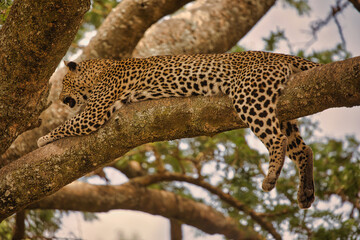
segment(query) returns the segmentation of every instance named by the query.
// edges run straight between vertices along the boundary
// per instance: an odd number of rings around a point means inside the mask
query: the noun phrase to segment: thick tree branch
[[[224,235],[230,239],[261,239],[261,237],[251,229],[240,229],[238,224],[233,219],[224,216],[221,213],[206,205],[177,195],[173,193],[164,191],[144,188],[130,182],[117,186],[103,186],[93,185],[81,182],[74,182],[64,188],[60,191],[28,207],[30,208],[53,209],[84,211],[93,212],[105,212],[114,209],[125,209],[141,211],[156,215],[160,215],[170,219],[175,219],[197,228],[207,233],[212,234],[218,233]]]
[[[179,13],[167,20],[159,22],[148,29],[143,38],[139,43],[134,51],[133,56],[138,57],[144,57],[154,55],[187,54],[188,53],[222,53],[227,51],[237,43],[267,12],[275,3],[275,0],[259,1],[261,0],[249,1],[217,0],[198,0],[185,11]]]
[[[122,0],[112,11],[107,17],[98,30],[97,34],[91,41],[84,50],[81,59],[103,58],[120,59],[130,57],[133,50],[147,29],[153,24],[161,18],[177,10],[192,0],[179,0],[175,1],[171,0],[142,0],[138,1],[128,0]]]
[[[312,70],[303,72],[299,74],[293,75],[288,85],[285,89],[283,94],[280,98],[278,105],[280,119],[284,119],[297,118],[314,114],[330,108],[360,106],[360,56],[342,61],[327,64]]]
[[[20,133],[39,124],[38,121],[39,114],[43,111],[46,104],[46,99],[49,78],[64,55],[75,36],[83,16],[90,6],[90,0],[82,0],[70,1],[66,0],[54,1],[55,0],[48,1],[18,0],[13,3],[8,17],[5,23],[0,30],[0,149],[0,154],[4,153],[5,151]]]
[[[213,186],[207,182],[201,179],[197,179],[187,175],[183,174],[166,172],[167,173],[163,173],[148,175],[142,177],[138,177],[131,180],[131,182],[138,184],[142,186],[146,186],[163,181],[181,181],[190,183],[201,187],[218,196],[222,200],[228,204],[247,214],[264,229],[268,231],[275,239],[281,239],[281,236],[276,230],[271,223],[259,215],[258,213],[251,209],[239,200],[236,199],[229,194],[224,193],[221,189]]]
[[[117,5],[107,17],[103,23],[99,28],[97,34],[83,50],[83,54],[79,57],[78,61],[94,58],[113,58],[118,59],[130,56],[137,43],[143,35],[146,29],[162,17],[176,10],[191,0],[172,1],[168,0],[144,0],[138,1],[128,0],[124,0]],[[21,135],[12,145],[4,155],[0,155],[0,168],[12,161],[37,148],[36,142],[39,137],[44,135],[57,126],[62,123],[74,113],[69,109],[57,101],[61,88],[62,79],[66,73],[65,67],[56,71],[50,78],[51,88],[48,100],[54,103],[42,113],[41,118],[43,121],[40,127],[27,132]]]
[[[31,203],[55,192],[67,184],[124,154],[129,150],[144,143],[204,135],[213,135],[217,133],[246,126],[236,116],[229,98],[223,96],[214,97],[176,98],[142,102],[128,105],[119,110],[109,122],[97,132],[87,136],[62,139],[30,153],[0,169],[0,220],[9,216]],[[293,76],[279,102],[279,116],[281,120],[288,120],[322,111],[327,108],[344,106],[348,107],[360,105],[360,56],[340,62],[328,64]]]
[[[180,14],[174,14],[167,20],[154,24],[151,29],[152,34],[148,34],[150,39],[146,36],[141,40],[145,43],[137,46],[138,56],[158,55],[164,53],[162,49],[167,49],[166,54],[206,52],[210,53],[229,50],[239,39],[247,33],[275,2],[275,0],[243,2],[233,10],[234,2],[226,0],[203,1],[188,9],[184,9]],[[147,11],[151,11],[156,15],[148,19],[142,14],[144,9],[135,1],[122,1],[118,5],[99,28],[98,33],[92,40],[90,44],[84,48],[84,54],[80,56],[79,60],[97,57],[105,58],[107,57],[122,58],[129,55],[146,29],[151,23],[144,20],[154,21],[162,14],[168,13],[187,1],[175,1],[168,7],[163,4],[155,5],[161,0],[146,1]],[[0,156],[0,167],[37,148],[36,140],[43,135],[63,122],[71,113],[68,108],[62,107],[57,101],[42,114],[43,123],[41,127],[21,136],[6,154]],[[61,81],[65,73],[64,68],[54,73],[50,80],[52,86],[48,100],[54,102],[58,97],[61,86]],[[163,39],[160,49],[154,48],[150,52],[146,50],[155,32],[161,32]],[[203,18],[207,11],[211,13],[212,18]],[[188,26],[183,30],[178,26]],[[178,24],[175,28],[170,22]],[[138,26],[136,28],[132,27],[132,23]],[[215,26],[215,31],[209,28]],[[210,40],[216,36],[216,41]],[[227,34],[232,36],[230,38],[225,36]],[[187,17],[193,14],[196,16]],[[127,20],[132,18],[134,21]],[[124,27],[115,27],[119,25]]]

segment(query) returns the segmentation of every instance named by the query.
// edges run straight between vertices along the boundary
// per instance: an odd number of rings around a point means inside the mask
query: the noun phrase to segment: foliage
[[[295,8],[300,16],[305,14],[309,15],[311,10],[310,6],[308,4],[308,0],[284,0],[285,5],[287,5],[291,7]]]
[[[25,227],[26,231],[24,236],[31,239],[41,239],[46,236],[51,238],[55,236],[56,232],[61,228],[62,220],[63,216],[70,213],[69,211],[49,210],[26,210],[25,221]],[[16,226],[15,219],[15,215],[5,220],[0,223],[0,239],[7,240],[12,240],[13,230]],[[83,212],[82,214],[84,221],[93,221],[98,219],[95,213]]]
[[[80,28],[76,36],[70,49],[68,50],[72,53],[74,53],[80,48],[79,44],[79,41],[85,37],[85,33],[95,30],[100,26],[103,21],[113,8],[118,4],[119,0],[92,0],[91,3],[91,9],[85,14],[83,23]]]
[[[331,138],[316,139],[311,145],[315,155],[314,169],[316,192],[316,200],[313,209],[305,211],[298,208],[296,199],[298,182],[298,175],[294,164],[287,160],[277,185],[276,194],[268,194],[261,191],[261,184],[267,164],[268,157],[249,147],[247,143],[250,133],[243,130],[236,130],[230,132],[222,133],[212,137],[201,137],[165,142],[147,144],[135,149],[120,161],[139,161],[147,172],[152,173],[157,172],[160,167],[172,172],[185,172],[189,175],[196,177],[200,176],[253,209],[262,213],[266,219],[272,222],[280,233],[288,232],[298,239],[310,238],[323,239],[327,237],[331,239],[355,239],[360,236],[360,230],[356,227],[360,225],[359,209],[358,204],[360,197],[358,192],[360,188],[360,141],[353,136],[349,136],[342,140]],[[220,201],[213,195],[208,195],[204,191],[201,200],[238,220],[240,224],[257,227],[257,222],[235,207]],[[165,189],[196,200],[199,196],[198,189],[196,194],[190,184],[184,184],[171,182],[157,184],[157,188]],[[314,131],[317,125],[306,119],[302,128],[306,128],[305,138],[307,142],[311,142],[314,137]],[[264,236],[269,237],[267,232],[263,231]]]
[[[6,220],[1,222],[0,225],[0,238],[6,240],[10,240],[12,239],[13,231],[15,224],[15,217],[12,216]]]
[[[310,60],[325,64],[328,63],[340,60],[346,59],[352,57],[351,53],[349,52],[345,49],[344,48],[342,44],[338,44],[332,49],[325,50],[321,51],[312,51],[314,52],[306,56],[304,50],[298,50],[297,55],[301,57],[305,57]]]
[[[314,51],[309,54],[304,49],[300,49],[296,52],[293,51],[293,45],[290,41],[286,36],[284,30],[278,29],[275,31],[271,31],[269,36],[263,38],[265,45],[264,50],[269,51],[275,51],[278,47],[278,46],[281,41],[285,41],[288,47],[291,54],[324,64],[346,59],[352,56],[350,52],[344,48],[343,44],[338,44],[331,49],[328,49],[320,51]]]
[[[129,236],[123,232],[122,231],[118,231],[117,235],[117,239],[122,240],[140,240],[141,238],[136,232],[134,233],[130,236]]]
[[[61,226],[61,216],[53,210],[30,210],[26,211],[25,224],[26,231],[25,233],[25,237],[30,238],[40,238],[45,235],[50,236],[54,236],[57,230],[59,230]],[[8,239],[12,239],[12,234],[15,227],[15,218],[16,217],[12,216],[0,224],[0,238],[5,240]]]
[[[11,7],[11,6],[13,2],[12,0],[0,0],[0,29],[1,27],[4,23],[10,11]]]
[[[201,178],[260,214],[266,220],[272,223],[278,232],[284,234],[285,232],[298,239],[358,239],[360,235],[360,197],[359,193],[360,185],[360,140],[351,135],[343,139],[325,138],[314,140],[314,132],[317,128],[317,124],[308,119],[302,119],[302,132],[307,142],[312,142],[311,146],[314,152],[314,170],[316,190],[316,200],[312,209],[308,210],[299,210],[297,203],[297,196],[298,176],[295,166],[289,160],[286,162],[277,185],[277,190],[266,194],[261,189],[261,182],[265,175],[268,163],[268,156],[250,147],[248,143],[252,138],[251,132],[244,130],[239,130],[222,133],[212,137],[201,137],[165,142],[149,143],[132,150],[125,156],[118,160],[113,167],[117,169],[122,169],[132,161],[138,162],[145,174],[151,174],[165,171],[185,174],[194,178]],[[210,193],[205,189],[200,193],[189,184],[176,182],[166,182],[152,185],[152,188],[164,189],[209,205],[237,220],[239,224],[256,228],[267,238],[271,238],[268,232],[260,228],[257,222],[248,215],[234,206],[219,200],[219,196]],[[283,29],[277,29],[264,38],[264,49],[268,51],[275,51],[281,41],[285,41],[290,50],[293,54],[318,62],[325,63],[350,57],[350,53],[339,44],[332,49],[314,52],[310,54],[301,49],[296,52],[292,51],[292,46]],[[31,237],[48,235],[53,236],[61,226],[61,219],[62,213],[58,211],[44,210],[31,210],[26,213],[26,236]],[[87,14],[70,51],[74,52],[78,47],[79,40],[83,38],[85,33],[98,27],[118,1],[114,0],[93,0],[91,10]],[[309,14],[311,10],[307,0],[284,0],[285,5],[296,8],[298,15]],[[14,216],[0,223],[0,239],[11,239],[15,221]],[[1,16],[0,25],[4,23],[12,2],[8,1],[0,5]],[[96,219],[96,215],[89,213],[84,213],[84,219],[90,221]],[[236,45],[229,52],[245,51],[243,47]],[[119,238],[123,239],[125,234],[119,233]],[[139,238],[134,234],[133,239]]]
[[[242,46],[238,44],[236,44],[236,45],[232,47],[229,51],[230,53],[239,52],[246,51],[245,47]]]
[[[265,41],[265,50],[268,51],[274,51],[278,46],[277,44],[282,40],[288,41],[288,40],[285,35],[284,30],[279,30],[279,29],[275,32],[271,31],[270,34],[271,35],[267,38],[265,37],[264,36],[263,41]]]

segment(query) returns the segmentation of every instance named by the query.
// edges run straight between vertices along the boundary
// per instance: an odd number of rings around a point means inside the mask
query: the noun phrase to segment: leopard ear
[[[64,64],[67,66],[70,71],[75,72],[77,67],[77,63],[70,61],[71,62],[64,61]]]

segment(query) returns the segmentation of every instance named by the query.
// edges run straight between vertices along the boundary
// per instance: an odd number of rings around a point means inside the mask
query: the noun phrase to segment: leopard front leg
[[[114,100],[110,98],[96,98],[90,99],[88,104],[83,112],[68,120],[63,124],[53,130],[48,134],[38,139],[37,143],[39,147],[41,147],[47,144],[66,137],[76,136],[87,135],[95,131],[103,125],[110,117],[114,111],[121,107],[121,103],[117,100],[114,104]]]
[[[299,171],[299,175],[300,183],[297,196],[298,202],[300,208],[309,208],[315,199],[314,192],[313,167],[313,153],[311,148],[305,144],[300,134],[297,124],[297,120],[292,120],[281,124],[281,128],[282,132],[286,135],[288,139],[287,154],[291,160],[295,162]]]
[[[90,112],[85,110],[85,111],[68,120],[63,124],[53,130],[48,134],[38,139],[37,144],[39,148],[45,145],[55,141],[66,137],[86,135],[96,130],[105,122],[99,118],[95,118],[87,120]]]

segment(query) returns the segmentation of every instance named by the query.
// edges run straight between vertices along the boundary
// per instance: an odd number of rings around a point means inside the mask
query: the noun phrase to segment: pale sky
[[[77,236],[87,240],[95,240],[106,239],[111,240],[115,239],[119,231],[123,232],[128,239],[135,234],[143,240],[153,239],[160,240],[169,240],[169,227],[168,220],[162,217],[157,216],[153,216],[149,214],[131,211],[114,210],[109,213],[98,214],[100,220],[89,223],[83,221],[79,214],[72,214],[64,220],[62,230],[55,235],[58,237],[74,237],[71,232]],[[330,10],[327,3],[330,0],[310,0],[310,5],[313,10],[311,18],[305,16],[299,17],[295,10],[289,9],[283,9],[280,0],[261,20],[240,42],[240,44],[250,50],[263,50],[264,44],[262,38],[267,37],[271,30],[284,29],[287,36],[292,43],[296,43],[295,48],[303,48],[306,42],[310,40],[311,36],[306,36],[303,32],[309,29],[308,27],[310,22],[318,18],[324,18]],[[332,109],[313,115],[312,119],[319,121],[319,128],[323,130],[318,135],[336,137],[340,138],[350,134],[354,135],[360,140],[360,107],[342,108]],[[360,14],[350,5],[338,18],[342,26],[348,49],[352,52],[353,56],[360,56]],[[318,40],[308,50],[310,54],[313,48],[317,50],[332,48],[340,40],[335,23],[331,21],[330,25],[325,27],[318,35]],[[189,240],[194,239],[195,231],[192,227],[184,227],[184,240]],[[212,236],[208,235],[204,235],[195,239],[202,240],[214,240],[223,239],[222,236],[216,235]],[[286,44],[282,44],[277,52],[290,53]],[[253,140],[250,145],[257,147],[263,145],[257,140]],[[114,184],[119,184],[127,180],[117,177]],[[107,170],[108,175],[119,176],[114,171]]]

